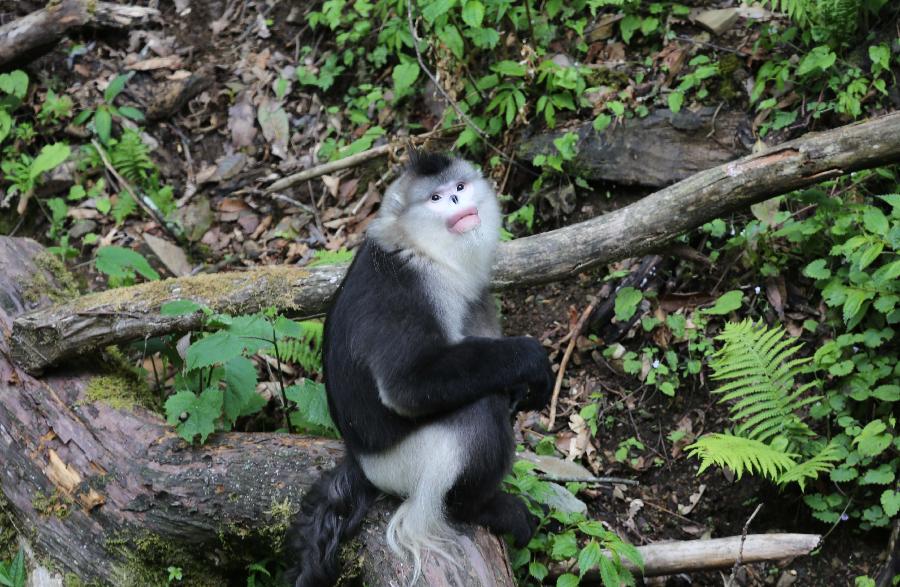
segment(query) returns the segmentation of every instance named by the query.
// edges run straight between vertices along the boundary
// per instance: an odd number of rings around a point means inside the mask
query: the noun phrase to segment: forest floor
[[[123,101],[149,111],[167,86],[211,65],[213,82],[175,115],[143,125],[144,138],[157,146],[151,153],[162,182],[174,186],[178,217],[194,243],[186,253],[192,266],[224,271],[264,264],[309,262],[318,250],[336,251],[356,245],[375,211],[395,160],[384,160],[305,183],[274,197],[263,192],[260,183],[317,164],[313,154],[328,133],[350,132],[346,119],[329,109],[341,84],[324,91],[297,84],[294,69],[302,60],[300,47],[320,45],[328,29],[313,29],[304,21],[305,3],[175,0],[188,10],[180,16],[171,2],[159,2],[163,21],[152,28],[130,31],[82,31],[24,65],[30,75],[72,96],[78,110],[97,104],[109,79],[137,64],[138,71],[125,88]],[[859,532],[845,523],[831,527],[811,517],[796,486],[781,490],[757,478],[730,479],[714,466],[698,476],[699,461],[686,457],[682,448],[705,432],[728,427],[727,408],[717,404],[704,377],[685,381],[673,398],[625,373],[601,355],[602,342],[582,335],[565,374],[554,430],[558,454],[575,458],[595,474],[634,479],[638,485],[592,486],[578,494],[592,513],[633,544],[739,535],[758,504],[762,507],[750,526],[750,533],[787,532],[827,534],[820,550],[810,556],[777,564],[745,565],[737,574],[735,585],[852,585],[854,576],[874,575],[884,560],[888,531]],[[609,296],[606,275],[627,265],[618,264],[559,283],[510,290],[502,295],[504,330],[509,335],[528,334],[542,339],[558,365],[566,344],[559,343],[594,297]],[[78,234],[95,233],[101,243],[122,245],[145,252],[160,273],[169,275],[176,260],[150,256],[143,235],[168,236],[156,222],[136,214],[116,223],[85,202],[71,205],[69,215]],[[684,265],[664,266],[659,295],[673,312],[690,310],[728,289],[720,283],[752,277],[729,275],[733,266],[724,260],[709,267],[685,272]],[[534,231],[548,230],[618,206],[625,199],[582,198],[569,213],[542,209]],[[406,116],[430,130],[438,121],[432,102],[420,97],[404,113],[381,111],[371,113],[384,128],[398,129]],[[47,218],[34,206],[26,217],[0,220],[0,231],[46,241]],[[90,263],[90,246],[80,245],[72,263],[84,289],[106,288],[106,280]],[[518,431],[527,445],[546,435],[547,414],[519,418]],[[44,5],[33,0],[0,0],[0,24]],[[578,412],[591,399],[599,404],[598,434],[586,435]],[[698,573],[667,584],[721,585],[729,573]],[[619,338],[627,348],[640,348],[651,336],[636,323]],[[507,194],[524,188],[532,178],[514,169],[505,185]],[[272,89],[279,79],[292,80],[283,100]],[[280,113],[264,123],[257,114],[267,109]]]

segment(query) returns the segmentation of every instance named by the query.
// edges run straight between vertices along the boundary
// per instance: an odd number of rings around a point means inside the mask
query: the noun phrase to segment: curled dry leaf
[[[252,145],[257,132],[255,125],[255,107],[250,103],[249,96],[245,93],[241,97],[229,110],[229,116],[228,127],[231,134],[232,145],[237,149],[243,147],[247,147]]]

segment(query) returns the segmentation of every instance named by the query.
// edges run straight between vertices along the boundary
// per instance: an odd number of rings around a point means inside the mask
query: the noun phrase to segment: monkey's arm
[[[373,369],[383,403],[395,412],[408,417],[423,417],[448,412],[490,394],[522,384],[527,385],[533,394],[548,395],[552,386],[551,370],[546,352],[537,340],[527,337],[493,338],[468,337],[457,343],[432,347],[428,351],[417,353],[399,365],[395,361],[390,372],[376,364]]]

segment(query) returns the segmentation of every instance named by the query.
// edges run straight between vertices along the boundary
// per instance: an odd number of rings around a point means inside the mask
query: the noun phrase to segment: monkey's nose
[[[458,197],[455,195],[451,195],[450,199],[453,204],[458,204]]]

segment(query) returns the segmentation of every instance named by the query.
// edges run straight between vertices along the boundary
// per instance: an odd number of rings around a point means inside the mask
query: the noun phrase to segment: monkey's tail
[[[339,559],[341,542],[353,536],[359,529],[368,510],[378,495],[378,490],[367,480],[358,464],[349,455],[333,469],[324,473],[303,497],[299,514],[288,534],[288,548],[295,566],[288,571],[287,576],[290,585],[294,587],[322,587],[334,585],[340,574]]]

